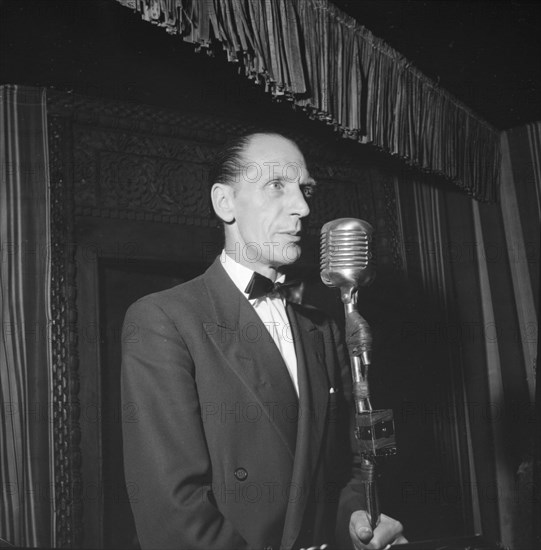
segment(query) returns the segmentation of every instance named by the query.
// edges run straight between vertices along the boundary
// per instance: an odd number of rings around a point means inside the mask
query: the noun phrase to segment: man
[[[299,148],[291,141],[278,134],[255,134],[241,138],[222,153],[212,174],[211,200],[215,213],[224,223],[225,245],[223,253],[202,276],[177,287],[145,297],[130,307],[125,318],[128,326],[138,325],[138,339],[127,338],[123,346],[122,390],[124,402],[135,403],[139,413],[137,422],[123,422],[126,481],[138,489],[131,502],[141,548],[216,549],[288,549],[328,545],[333,548],[383,548],[392,543],[405,542],[400,524],[384,515],[372,533],[356,477],[349,419],[351,413],[349,368],[333,324],[319,311],[287,302],[271,283],[283,280],[281,268],[299,259],[302,219],[310,213],[306,198],[314,186]]]

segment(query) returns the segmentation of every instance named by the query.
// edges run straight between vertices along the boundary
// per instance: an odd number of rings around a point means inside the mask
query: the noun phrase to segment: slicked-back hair
[[[239,180],[242,164],[242,154],[249,144],[252,138],[256,134],[244,134],[246,135],[237,136],[227,141],[222,149],[218,152],[210,169],[208,180],[208,189],[209,211],[211,215],[219,219],[214,210],[211,198],[211,189],[215,183],[222,183],[232,185]]]

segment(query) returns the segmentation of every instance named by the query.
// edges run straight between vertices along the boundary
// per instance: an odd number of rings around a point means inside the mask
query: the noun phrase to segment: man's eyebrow
[[[315,179],[311,177],[308,177],[306,181],[300,184],[302,186],[309,186],[313,187],[317,186],[317,183]]]

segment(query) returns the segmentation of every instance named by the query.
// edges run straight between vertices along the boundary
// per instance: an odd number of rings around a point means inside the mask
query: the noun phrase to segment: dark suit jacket
[[[202,276],[177,287],[144,297],[129,308],[125,322],[122,371],[123,429],[125,475],[141,548],[215,549],[278,548],[288,549],[332,542],[336,526],[344,539],[340,547],[351,547],[347,528],[351,512],[364,506],[353,471],[349,416],[350,372],[334,327],[320,311],[296,305],[287,306],[297,353],[300,395],[298,399],[284,361],[256,312],[228,277],[218,259]]]

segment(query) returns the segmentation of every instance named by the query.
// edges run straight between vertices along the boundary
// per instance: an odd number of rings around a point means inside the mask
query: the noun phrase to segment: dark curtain
[[[480,203],[452,188],[419,176],[413,181],[402,181],[399,186],[404,233],[408,251],[407,272],[411,282],[418,285],[439,313],[440,325],[434,326],[429,319],[424,330],[425,340],[435,336],[445,352],[449,366],[446,381],[449,388],[433,398],[440,401],[439,413],[434,415],[433,423],[450,455],[458,448],[458,462],[447,466],[457,471],[451,478],[459,480],[470,528],[512,548],[532,548],[534,422],[535,363],[537,350],[539,267],[538,258],[541,185],[540,170],[540,123],[502,133],[502,180],[499,204]],[[446,422],[451,413],[453,422]]]
[[[17,86],[0,86],[0,241],[1,245],[0,284],[0,306],[2,314],[2,336],[0,340],[0,373],[2,404],[0,411],[0,468],[1,504],[0,509],[1,537],[17,546],[51,546],[51,525],[54,500],[50,455],[50,382],[51,356],[49,330],[51,321],[50,317],[49,206],[46,108],[44,90]]]
[[[419,71],[402,55],[327,0],[216,0],[211,2],[207,0],[117,0],[120,4],[138,11],[143,19],[163,27],[169,32],[208,51],[218,42],[227,53],[229,61],[240,62],[247,77],[260,82],[276,97],[286,98],[312,117],[331,125],[345,137],[372,144],[425,170],[443,175],[481,200],[494,200],[496,196],[500,155],[497,131]]]

